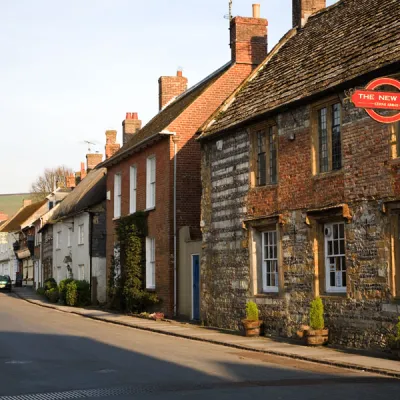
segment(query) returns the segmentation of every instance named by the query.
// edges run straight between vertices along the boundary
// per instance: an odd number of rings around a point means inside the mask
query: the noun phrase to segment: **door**
[[[197,255],[192,255],[192,317],[195,321],[200,319],[200,270],[199,255],[195,254]]]

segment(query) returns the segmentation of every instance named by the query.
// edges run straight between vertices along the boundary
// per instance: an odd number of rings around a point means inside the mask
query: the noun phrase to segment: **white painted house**
[[[0,232],[0,275],[9,275],[14,283],[15,279],[15,276],[18,269],[18,262],[15,255],[13,244],[16,240],[13,233],[5,232]]]
[[[106,302],[106,253],[105,249],[106,239],[105,212],[106,188],[106,169],[102,168],[91,171],[63,201],[50,219],[53,226],[53,276],[58,283],[62,280],[68,278],[88,281],[91,285],[92,301],[102,303]]]

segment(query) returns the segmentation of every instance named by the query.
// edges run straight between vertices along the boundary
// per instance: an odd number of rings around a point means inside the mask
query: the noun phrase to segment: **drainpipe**
[[[176,132],[163,131],[159,133],[161,134],[173,136],[172,140],[174,145],[174,161],[173,184],[173,230],[174,252],[174,303],[173,310],[175,318],[177,314],[177,220],[176,216],[177,202],[176,198],[177,186],[177,141]]]
[[[92,301],[92,263],[93,243],[92,245],[93,237],[92,239],[93,231],[93,216],[92,212],[88,211],[89,217],[89,270],[89,274],[90,294],[90,301]]]

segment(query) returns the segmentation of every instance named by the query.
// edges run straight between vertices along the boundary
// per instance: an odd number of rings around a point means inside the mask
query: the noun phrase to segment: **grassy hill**
[[[0,194],[0,212],[4,212],[6,215],[7,213],[9,217],[11,217],[22,207],[24,198],[25,199],[29,199],[30,197],[30,193],[21,193],[17,194]]]

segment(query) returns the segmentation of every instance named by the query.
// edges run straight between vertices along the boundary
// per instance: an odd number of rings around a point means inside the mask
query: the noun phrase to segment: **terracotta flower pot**
[[[260,332],[260,328],[261,322],[260,320],[242,320],[243,325],[245,330],[245,336],[246,336],[250,337],[259,336]]]
[[[319,346],[327,343],[328,341],[328,337],[329,331],[328,329],[324,329],[318,330],[309,329],[306,333],[306,341],[307,345],[314,346]]]

